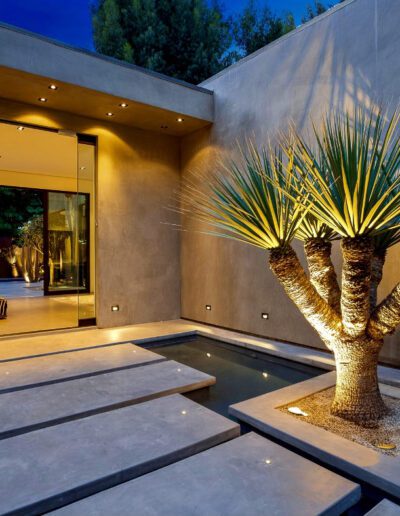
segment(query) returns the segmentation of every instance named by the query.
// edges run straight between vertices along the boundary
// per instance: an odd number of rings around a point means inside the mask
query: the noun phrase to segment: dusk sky
[[[93,50],[91,30],[91,17],[90,10],[93,0],[0,0],[0,21],[32,31],[74,46]],[[292,11],[296,18],[296,22],[300,23],[301,16],[303,15],[310,0],[269,0],[268,5],[278,14],[288,10]],[[232,14],[243,8],[248,0],[224,0],[225,12]],[[266,0],[259,0],[259,5],[264,5]]]

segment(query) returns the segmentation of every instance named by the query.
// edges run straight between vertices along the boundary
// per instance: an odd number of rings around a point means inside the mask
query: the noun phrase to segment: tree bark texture
[[[387,297],[375,309],[371,315],[368,326],[368,334],[375,338],[382,338],[386,335],[393,333],[398,325],[400,324],[400,282]]]
[[[282,285],[289,298],[296,304],[306,319],[319,334],[329,349],[333,339],[340,333],[341,327],[340,319],[338,315],[322,298],[315,289],[309,280],[305,272],[294,251],[291,247],[273,248],[270,253],[270,268]]]
[[[325,302],[326,302],[340,315],[340,300],[341,294],[337,279],[336,273],[331,260],[331,256],[332,242],[320,238],[313,238],[306,241],[304,245],[305,253],[307,258],[310,280],[316,290]]]
[[[388,412],[380,394],[377,374],[378,356],[383,342],[365,337],[357,340],[353,339],[344,339],[335,343],[333,347],[336,361],[336,384],[335,397],[331,409],[332,414],[362,425],[367,425],[375,422]]]
[[[370,314],[370,292],[371,270],[371,263],[373,251],[373,243],[371,239],[367,237],[358,237],[354,238],[346,238],[342,240],[343,265],[342,272],[342,284],[341,307],[343,326],[347,334],[355,337],[363,335],[366,329]]]
[[[383,267],[385,262],[386,254],[386,250],[375,250],[372,255],[371,268],[370,296],[370,311],[373,311],[377,304],[377,297],[378,287],[382,279],[383,271]]]

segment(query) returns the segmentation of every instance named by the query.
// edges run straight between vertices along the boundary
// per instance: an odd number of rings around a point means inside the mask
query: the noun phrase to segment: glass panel
[[[88,273],[88,261],[87,257],[88,249],[88,211],[87,200],[88,196],[81,194],[58,192],[48,192],[47,222],[48,236],[48,282],[47,289],[48,293],[75,291],[87,291],[89,282]]]
[[[81,242],[85,241],[83,257],[80,258],[82,262],[86,261],[86,267],[82,269],[87,271],[86,281],[87,287],[86,292],[80,291],[78,297],[78,308],[80,325],[93,324],[96,316],[95,311],[95,186],[95,154],[96,148],[94,143],[86,142],[78,142],[78,191],[86,195],[86,218],[80,218],[80,224],[79,229]]]

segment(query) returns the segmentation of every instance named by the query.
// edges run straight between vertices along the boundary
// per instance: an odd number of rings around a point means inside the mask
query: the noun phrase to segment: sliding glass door
[[[65,192],[56,192],[48,191],[46,197],[44,239],[45,265],[45,274],[44,289],[45,295],[76,293],[86,293],[90,291],[89,265],[90,259],[89,230],[90,226],[89,217],[89,194]]]

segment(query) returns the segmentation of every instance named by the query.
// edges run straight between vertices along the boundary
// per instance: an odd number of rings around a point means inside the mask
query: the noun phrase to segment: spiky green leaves
[[[324,121],[321,131],[313,127],[317,144],[317,152],[313,151],[302,137],[296,133],[294,146],[295,162],[299,172],[299,189],[305,189],[309,192],[310,212],[319,222],[324,224],[343,237],[353,237],[365,234],[376,238],[390,231],[392,236],[389,241],[396,240],[400,213],[400,139],[396,132],[400,116],[399,110],[386,122],[383,113],[368,114],[364,111],[356,110],[353,115],[327,117]],[[293,152],[291,147],[288,152]]]
[[[281,151],[274,152],[270,149],[260,151],[249,142],[245,149],[241,149],[241,159],[222,163],[218,170],[208,177],[209,191],[205,191],[204,186],[197,187],[194,181],[188,180],[183,183],[182,204],[183,211],[208,224],[211,229],[207,233],[239,240],[266,249],[283,247],[293,240],[307,212],[302,199],[296,200],[297,194],[295,189],[296,181],[292,155],[283,165]]]

